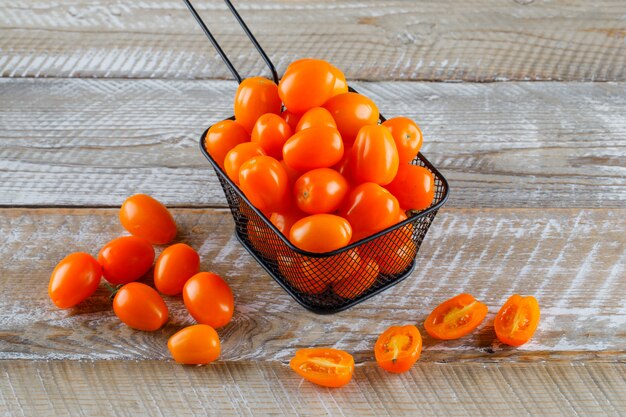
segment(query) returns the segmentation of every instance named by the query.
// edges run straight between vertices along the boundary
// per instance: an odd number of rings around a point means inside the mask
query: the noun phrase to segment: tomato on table
[[[168,318],[168,310],[164,301],[155,289],[145,284],[136,282],[132,282],[123,286],[117,291],[113,300],[113,309],[118,318],[125,324],[130,327],[138,330],[147,331],[155,331],[162,327],[166,322]]]
[[[407,164],[401,166],[392,182],[384,187],[397,198],[401,207],[405,209],[411,209],[422,210],[430,207],[434,199],[435,188],[434,177],[432,173],[425,167]]]
[[[456,296],[442,303],[433,310],[427,318],[424,324],[426,331],[434,338],[446,340],[457,339],[467,335],[476,329],[482,322],[486,316],[488,309],[486,305],[476,300],[472,295],[463,293]]]
[[[224,169],[229,178],[236,184],[239,185],[239,172],[242,165],[253,157],[266,155],[266,153],[258,143],[250,142],[246,142],[236,146],[227,153],[224,162]]]
[[[304,218],[296,222],[292,227],[290,231],[289,238],[292,244],[305,251],[320,253],[330,252],[345,246],[349,243],[352,236],[352,229],[350,223],[345,219],[339,216],[331,214],[315,214]]]
[[[328,110],[322,107],[314,107],[303,114],[298,123],[294,132],[298,132],[312,127],[327,126],[336,129],[337,126],[332,116]]]
[[[392,326],[379,336],[376,342],[374,350],[376,360],[379,366],[387,371],[395,373],[402,373],[408,371],[415,363],[419,359],[422,348],[422,339],[419,330],[413,325],[407,325],[405,326]]]
[[[119,215],[120,221],[123,227],[130,233],[135,236],[143,237],[153,244],[165,244],[171,242],[176,235],[177,229],[176,224],[169,210],[161,203],[152,197],[144,194],[136,194],[126,199],[121,207]]]
[[[288,123],[281,117],[272,113],[268,113],[259,117],[253,128],[251,136],[251,141],[260,145],[267,155],[277,159],[281,159],[283,145],[292,134],[292,130]]]
[[[241,190],[251,203],[261,211],[267,211],[271,212],[279,210],[287,205],[288,193],[288,177],[286,172],[282,165],[275,159],[269,156],[257,156],[250,159],[241,165],[239,172],[239,184]]]
[[[352,175],[359,183],[372,182],[381,185],[389,184],[397,174],[399,165],[398,152],[394,140],[386,126],[378,125],[364,126],[359,130],[351,151]]]
[[[286,108],[295,113],[301,114],[314,107],[318,107],[325,103],[331,96],[334,90],[336,79],[330,64],[323,60],[311,59],[301,59],[289,65],[278,85],[278,93]]]
[[[100,251],[98,255],[98,261],[102,267],[103,276],[109,282],[113,284],[125,284],[137,280],[147,273],[154,262],[155,254],[154,249],[148,240],[137,236],[124,236],[112,240],[105,245]]]
[[[357,269],[347,275],[348,276],[337,281],[332,284],[333,291],[342,298],[347,299],[353,299],[365,292],[375,283],[380,271],[380,269],[376,261],[372,258],[363,258],[359,257],[359,265]]]
[[[379,110],[373,101],[367,97],[357,93],[351,92],[337,95],[329,99],[323,106],[329,111],[336,123],[337,127],[346,146],[351,147],[360,129],[366,125],[377,125],[379,118]]]
[[[51,275],[48,288],[48,293],[50,298],[56,306],[63,309],[73,307],[94,293],[99,285],[102,272],[100,264],[91,255],[81,252],[76,252],[67,256],[57,264]]]
[[[234,299],[232,291],[229,285],[217,274],[206,272],[200,272],[189,279],[185,284],[183,290],[183,300],[187,309],[192,316],[198,323],[205,324],[217,329],[224,326],[230,322],[232,318],[234,310]]]
[[[264,114],[269,113],[280,114],[282,106],[281,100],[278,94],[278,86],[271,80],[261,77],[253,77],[243,80],[239,85],[235,96],[234,105],[234,113],[236,121],[242,125],[248,132],[252,131],[254,125],[259,117]]]
[[[383,187],[374,183],[364,183],[354,188],[350,193],[340,211],[343,216],[348,220],[353,229],[353,241],[359,240],[384,229],[396,223],[400,209],[397,199]]]
[[[298,350],[295,356],[290,362],[290,367],[299,375],[305,379],[320,386],[331,387],[340,387],[346,384],[351,380],[354,369],[354,359],[350,354],[344,351],[330,348],[308,348]]]
[[[211,326],[203,324],[197,324],[182,329],[170,337],[168,341],[168,349],[175,361],[182,364],[197,365],[209,364],[219,357],[221,348],[218,334]]]
[[[409,164],[417,155],[422,146],[423,138],[422,133],[416,123],[410,119],[405,117],[394,117],[383,122],[382,125],[388,128],[394,139],[398,152],[400,165]]]
[[[535,332],[539,322],[540,316],[540,309],[537,300],[531,296],[523,297],[517,294],[515,294],[509,298],[496,315],[494,326],[497,337],[502,343],[512,346],[519,346],[529,341]]]
[[[176,295],[181,293],[187,280],[199,272],[200,264],[200,259],[198,254],[194,249],[187,245],[182,243],[178,243],[167,248],[159,255],[154,268],[154,284],[158,291],[166,295]]]
[[[342,158],[344,154],[344,148],[341,136],[337,130],[331,127],[325,126],[319,126],[306,129],[296,133],[286,142],[283,148],[283,159],[286,164],[293,169],[304,172],[318,168],[326,168],[331,167],[339,162]]]
[[[294,192],[298,208],[306,213],[313,214],[330,213],[337,210],[347,194],[349,186],[347,180],[335,170],[328,168],[320,168],[308,172],[299,177],[294,186]]]
[[[224,160],[227,153],[238,144],[247,142],[251,139],[248,131],[240,124],[233,120],[223,120],[210,127],[205,137],[205,149],[220,167],[224,169]]]

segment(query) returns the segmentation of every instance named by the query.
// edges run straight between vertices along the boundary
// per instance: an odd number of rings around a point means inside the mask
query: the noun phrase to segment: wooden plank
[[[623,0],[597,0],[591,5],[585,0],[560,0],[551,2],[480,0],[470,2],[438,1],[318,1],[256,0],[236,3],[239,10],[281,71],[294,59],[310,56],[328,59],[344,70],[350,79],[388,79],[492,81],[509,80],[577,80],[602,81],[626,79],[626,27],[623,20],[626,9]],[[45,0],[26,7],[9,0],[0,2],[0,76],[43,77],[231,78],[229,74],[181,2],[161,0],[121,3],[104,0]],[[232,59],[245,75],[265,72],[262,62],[222,2],[194,2]]]
[[[0,88],[3,104],[0,108],[0,205],[51,205],[118,206],[128,195],[140,192],[148,193],[173,206],[223,206],[225,200],[214,173],[198,150],[198,137],[207,126],[231,114],[235,83],[226,81],[96,80],[25,80],[1,79]],[[355,84],[363,93],[373,97],[386,116],[406,115],[418,121],[425,134],[424,154],[444,173],[451,183],[450,207],[624,207],[626,193],[623,157],[626,151],[626,83],[512,83],[472,84],[385,82]]]
[[[325,416],[329,415],[368,416],[556,416],[570,415],[601,416],[621,416],[626,408],[626,366],[603,364],[565,364],[545,363],[523,364],[445,364],[419,363],[406,374],[396,375],[387,373],[373,364],[357,366],[352,382],[340,389],[321,388],[302,380],[283,363],[229,362],[200,367],[183,367],[170,362],[150,361],[110,361],[88,362],[62,361],[0,361],[0,413],[17,416],[40,415],[204,415],[217,416],[292,415]]]
[[[179,239],[200,251],[203,270],[215,271],[227,280],[235,293],[236,311],[233,322],[220,331],[224,361],[259,360],[287,361],[299,347],[332,346],[353,352],[357,363],[373,361],[372,347],[378,335],[391,324],[417,323],[424,337],[423,362],[501,362],[563,360],[626,361],[625,318],[626,210],[610,209],[446,209],[438,215],[420,251],[418,265],[411,277],[389,290],[342,313],[322,317],[305,311],[262,271],[232,235],[233,223],[227,210],[183,209],[173,211],[179,226]],[[112,312],[107,290],[100,288],[94,296],[72,310],[59,310],[49,301],[46,289],[50,272],[60,259],[73,250],[95,253],[107,241],[122,232],[115,209],[5,209],[0,211],[0,234],[4,240],[0,250],[0,359],[160,360],[170,358],[166,346],[167,338],[181,327],[194,323],[179,297],[165,297],[170,310],[170,321],[162,330],[151,333],[134,331],[121,324]],[[489,306],[489,317],[473,335],[456,341],[442,342],[431,339],[421,325],[434,306],[460,292],[470,292]],[[500,305],[513,293],[533,294],[542,306],[542,319],[533,341],[516,350],[496,343],[491,322]]]

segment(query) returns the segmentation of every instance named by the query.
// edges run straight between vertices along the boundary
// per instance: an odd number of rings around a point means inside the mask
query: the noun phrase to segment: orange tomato
[[[290,207],[285,210],[280,212],[275,212],[271,214],[270,219],[271,223],[278,228],[280,232],[284,235],[288,237],[292,226],[299,220],[307,216],[307,214],[298,209],[299,208]]]
[[[477,328],[480,323],[484,320],[488,311],[487,306],[475,299],[472,295],[463,293],[443,302],[432,311],[425,321],[424,326],[427,332],[433,337],[439,339],[448,340],[460,338],[470,333]]]
[[[377,125],[379,117],[379,112],[377,107],[373,101],[365,96],[352,92],[336,95],[329,100],[323,105],[331,114],[336,123],[342,138],[346,146],[351,147],[361,127],[368,125]]]
[[[211,363],[219,357],[220,353],[220,342],[218,334],[211,326],[203,324],[197,324],[182,329],[170,337],[168,341],[168,348],[175,361],[182,364],[195,365],[199,365]]]
[[[280,164],[282,165],[286,172],[288,177],[288,188],[289,190],[293,189],[293,186],[298,178],[302,175],[302,172],[291,168],[283,161],[285,160],[280,160]]]
[[[319,127],[312,127],[294,134],[285,144],[283,148],[283,158],[286,164],[293,169],[303,172],[318,168],[326,168],[331,167],[336,164],[342,159],[344,152],[344,146],[340,135],[337,129],[325,126]]]
[[[250,142],[243,143],[236,146],[230,151],[227,154],[224,161],[224,168],[228,176],[235,184],[239,185],[239,173],[241,165],[253,157],[258,156],[266,155],[266,153],[258,143]]]
[[[345,206],[342,206],[341,214],[348,220],[353,229],[354,235],[354,240],[359,240],[395,224],[398,218],[400,208],[398,202],[394,196],[378,184],[372,183],[364,183],[354,188],[350,193],[346,201]]]
[[[399,165],[398,154],[393,137],[386,127],[379,125],[365,126],[360,129],[351,151],[351,159],[353,176],[359,183],[372,182],[381,185],[389,184],[397,174]]]
[[[247,161],[241,166],[239,174],[239,182],[241,190],[254,206],[263,211],[277,211],[286,204],[288,181],[288,177],[282,165],[275,159],[269,156],[256,156]]]
[[[340,387],[346,384],[351,380],[354,369],[354,359],[349,353],[340,350],[328,348],[309,348],[297,350],[295,357],[290,362],[290,367],[299,375],[305,379],[320,386],[331,387]]]
[[[310,214],[330,213],[336,211],[346,195],[348,191],[348,183],[344,177],[335,170],[328,168],[320,168],[308,172],[303,175],[295,182],[294,191],[298,208],[303,211]]]
[[[352,237],[352,229],[349,222],[342,217],[330,214],[316,214],[304,218],[296,222],[291,228],[289,237],[292,244],[303,250],[318,253],[323,253],[335,250],[347,245]]]
[[[313,127],[325,126],[330,127],[336,129],[337,126],[329,111],[322,107],[314,107],[303,114],[299,121],[295,130],[297,132]]]
[[[348,85],[344,73],[336,67],[331,64],[331,71],[335,77],[335,81],[331,95],[334,96],[348,92]]]
[[[270,113],[259,117],[252,130],[251,141],[258,144],[262,147],[266,154],[277,159],[281,159],[283,145],[292,134],[292,130],[286,121],[276,114]]]
[[[294,131],[295,133],[298,124],[301,117],[301,115],[293,113],[287,109],[286,109],[281,112],[281,116],[288,124],[291,128],[293,133]]]
[[[232,318],[234,310],[234,299],[232,291],[228,284],[217,274],[206,272],[200,272],[189,279],[185,284],[183,290],[183,298],[185,306],[194,319],[201,324],[207,324],[214,328],[219,328],[224,326],[230,322]]]
[[[176,224],[171,214],[165,206],[154,198],[144,194],[136,194],[126,199],[122,205],[120,211],[119,216],[122,226],[132,235],[141,237],[146,239],[153,244],[166,244],[173,240],[177,231]]]
[[[95,292],[98,287],[102,273],[101,267],[97,261],[90,255],[86,253],[78,252],[69,255],[59,262],[53,271],[50,278],[48,290],[49,296],[55,305],[60,308],[69,308],[75,306]]]
[[[392,135],[398,151],[400,165],[409,164],[417,155],[422,145],[423,138],[421,131],[414,121],[405,117],[396,117],[387,120],[381,124],[388,128]]]
[[[182,292],[184,285],[188,279],[199,272],[200,264],[200,259],[198,254],[194,249],[187,245],[182,243],[178,243],[167,248],[160,254],[156,262],[154,270],[154,284],[158,291],[167,295],[176,295]]]
[[[250,141],[250,136],[244,127],[235,121],[231,120],[223,120],[210,127],[205,137],[205,149],[220,167],[224,169],[224,160],[227,153],[238,144]]]
[[[125,284],[137,280],[147,273],[154,262],[155,254],[154,250],[149,241],[143,238],[135,236],[124,236],[115,239],[106,244],[100,251],[98,255],[98,261],[102,267],[103,277],[112,284]]]
[[[281,100],[278,94],[278,86],[272,81],[262,77],[252,77],[243,80],[239,86],[235,95],[234,106],[234,113],[236,121],[246,128],[248,132],[252,131],[254,125],[259,117],[264,114],[269,113],[280,114],[282,105]]]
[[[125,285],[118,290],[113,301],[113,309],[118,318],[126,325],[137,330],[148,331],[155,331],[162,327],[166,322],[168,318],[168,310],[164,301],[157,291],[145,284],[136,282],[132,282]]]
[[[386,238],[384,236],[364,244],[360,249],[361,255],[365,257],[373,257],[379,265],[380,273],[388,275],[396,275],[401,273],[409,267],[415,258],[417,251],[417,247],[414,241],[410,240],[382,240]],[[386,242],[386,245],[381,245],[381,242]]]
[[[435,190],[435,186],[433,174],[429,170],[424,167],[407,164],[400,167],[396,176],[391,183],[387,184],[385,188],[397,198],[401,207],[405,209],[411,209],[422,210],[428,208],[433,203]]]
[[[326,275],[320,275],[316,273],[312,273],[310,268],[307,268],[309,261],[305,262],[305,258],[296,254],[292,256],[285,254],[280,254],[277,259],[279,270],[285,278],[297,291],[312,295],[320,294],[328,288],[330,281]]]
[[[330,64],[322,60],[310,59],[303,59],[293,63],[288,67],[278,85],[278,93],[286,108],[295,113],[302,114],[311,108],[320,106],[330,98],[334,90],[335,80]]]
[[[379,366],[387,371],[395,373],[402,373],[408,371],[415,363],[419,359],[422,348],[422,339],[419,330],[413,325],[407,325],[405,326],[392,326],[379,336],[376,342],[374,350],[376,360]]]
[[[353,299],[360,295],[370,288],[376,281],[379,274],[379,267],[375,260],[371,258],[360,258],[359,267],[355,270],[347,277],[333,283],[332,287],[335,293],[341,297],[347,299]]]
[[[529,341],[535,332],[539,322],[540,316],[540,309],[537,300],[531,296],[523,297],[517,294],[509,298],[496,315],[494,326],[497,337],[502,343],[512,346],[519,346]]]

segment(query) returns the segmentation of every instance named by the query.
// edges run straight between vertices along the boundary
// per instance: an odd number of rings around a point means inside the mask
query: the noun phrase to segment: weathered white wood
[[[184,367],[170,362],[152,361],[110,361],[88,362],[62,361],[0,361],[0,413],[15,416],[48,415],[199,415],[220,416],[296,415],[317,416],[338,415],[363,417],[376,416],[426,416],[431,417],[472,416],[622,416],[626,406],[626,365],[597,363],[575,364],[551,363],[517,364],[448,364],[418,363],[409,373],[398,375],[389,374],[372,364],[357,366],[352,382],[339,389],[320,388],[304,381],[283,363],[234,362],[218,363],[202,367]]]
[[[1,79],[0,87],[0,205],[49,205],[118,206],[128,195],[140,192],[149,193],[173,206],[223,205],[225,200],[214,173],[197,148],[199,136],[211,123],[231,115],[235,83],[223,81],[101,80],[29,80]],[[451,195],[448,205],[456,207],[623,207],[626,200],[626,173],[624,163],[626,151],[626,83],[515,83],[465,84],[384,82],[354,84],[362,92],[372,97],[386,116],[404,115],[415,119],[423,128],[425,139],[423,152],[451,181]]]
[[[218,272],[229,282],[235,295],[236,313],[232,323],[219,331],[223,345],[223,361],[259,360],[287,361],[298,347],[332,346],[350,351],[358,363],[374,360],[372,348],[378,335],[390,325],[416,323],[424,336],[423,362],[456,361],[481,362],[503,362],[560,360],[626,361],[625,308],[626,210],[610,209],[447,209],[439,213],[420,251],[416,271],[402,283],[347,311],[329,316],[319,316],[302,309],[257,265],[232,235],[232,221],[227,210],[203,209],[182,209],[173,211],[180,230],[178,238],[200,251],[202,270]],[[0,359],[75,360],[169,359],[166,339],[179,328],[194,323],[179,297],[165,297],[172,317],[163,329],[153,333],[134,331],[121,324],[112,311],[105,288],[73,310],[58,310],[47,297],[47,283],[54,265],[69,252],[86,251],[95,254],[104,243],[122,232],[115,209],[4,209],[0,211],[0,260]],[[475,334],[455,341],[442,342],[432,339],[423,331],[422,323],[435,305],[461,292],[469,292],[487,304],[491,313]],[[514,293],[535,295],[542,307],[542,318],[534,339],[518,349],[497,344],[492,326],[493,317],[505,300]]]
[[[597,0],[591,4],[585,0],[529,1],[476,0],[471,2],[445,1],[317,1],[255,0],[235,3],[281,72],[293,59],[310,56],[328,59],[344,70],[350,79],[489,80],[626,80],[625,16],[626,6],[622,0]],[[91,77],[210,78],[231,77],[181,1],[154,0],[127,2],[107,0],[31,0],[26,4],[3,0],[0,4],[0,76],[57,77]],[[232,59],[244,74],[259,74],[266,68],[221,1],[195,1],[196,5]]]

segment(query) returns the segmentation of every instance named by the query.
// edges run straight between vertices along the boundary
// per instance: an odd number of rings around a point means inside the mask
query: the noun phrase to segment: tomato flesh
[[[297,350],[295,357],[290,362],[290,367],[303,378],[318,385],[328,387],[340,387],[346,384],[351,380],[354,369],[354,359],[348,352],[330,348],[309,348]]]
[[[470,333],[480,325],[486,316],[488,310],[486,305],[478,301],[471,294],[461,294],[442,303],[433,310],[426,320],[424,325],[427,332],[434,338],[446,340],[456,339],[464,336]]]
[[[532,337],[538,325],[540,317],[540,309],[537,300],[531,296],[525,297],[515,294],[509,298],[497,314],[494,322],[494,326],[497,338],[503,343],[512,346],[519,346],[529,341]]]
[[[419,330],[413,325],[405,326],[392,326],[380,335],[375,345],[375,354],[376,360],[380,367],[390,372],[397,373],[407,372],[419,358],[422,348],[422,339]]]

